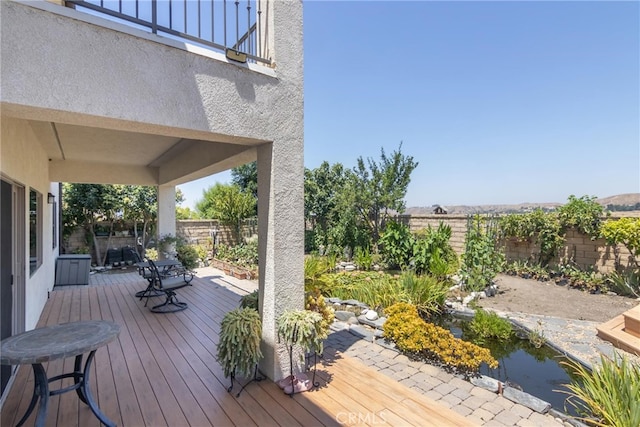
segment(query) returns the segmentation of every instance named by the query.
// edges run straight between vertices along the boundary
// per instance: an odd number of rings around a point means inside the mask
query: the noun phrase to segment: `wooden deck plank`
[[[96,364],[96,370],[106,370],[110,369],[115,388],[115,395],[118,412],[104,411],[105,415],[115,422],[119,425],[132,425],[137,426],[144,425],[144,420],[141,409],[136,397],[135,391],[124,355],[124,351],[120,339],[108,343],[107,349],[108,353],[108,358],[104,356],[104,352],[98,352],[100,365]],[[115,321],[108,298],[106,287],[96,288],[101,318],[107,320]],[[109,363],[109,365],[103,365],[103,363]]]
[[[141,321],[136,317],[137,307],[130,308],[129,303],[131,299],[128,295],[124,297],[121,293],[115,292],[115,298],[120,302],[120,308],[128,319],[128,328],[136,351],[140,359],[143,360],[142,367],[152,389],[166,421],[169,426],[186,425],[187,421],[185,416],[175,396],[158,363],[158,359],[166,358],[166,354],[159,354],[158,357],[152,352],[147,342],[147,336],[153,332],[145,325],[146,321]]]
[[[80,402],[79,419],[79,425],[83,427],[100,427],[100,422],[93,414],[88,406]],[[90,298],[89,288],[80,289],[80,305],[81,309],[80,314],[80,320],[84,321],[88,320],[92,320],[92,310]],[[96,354],[94,358],[94,366],[90,369],[89,384],[90,388],[95,400],[101,408],[99,401],[97,382],[97,370],[95,369],[96,359],[98,353],[106,352],[106,349],[100,349]]]
[[[119,298],[114,291],[114,286],[107,286],[105,289],[105,294],[115,322],[121,325],[121,329],[119,339],[126,364],[133,387],[145,425],[166,426],[167,424],[155,395],[143,368],[143,364],[136,350],[131,334],[129,330],[132,326],[121,309]],[[135,396],[126,396],[128,400]],[[120,403],[122,401],[119,396]]]
[[[151,317],[155,333],[167,353],[167,358],[171,360],[174,364],[180,377],[187,381],[195,399],[199,402],[200,406],[206,413],[207,418],[214,424],[227,425],[233,424],[232,420],[226,415],[223,409],[202,381],[202,375],[207,375],[206,372],[195,369],[183,353],[180,344],[176,344],[172,339],[170,334],[176,331],[170,328],[168,332],[165,327],[167,323],[174,323],[172,318],[168,320],[166,316],[159,314]],[[238,421],[241,422],[246,420],[239,419]],[[237,408],[233,408],[229,410],[237,410]],[[142,309],[148,311],[147,307]],[[135,301],[140,305],[140,301]]]
[[[183,425],[187,423],[191,425],[202,425],[210,423],[197,401],[197,397],[191,391],[176,367],[182,362],[178,359],[173,359],[169,353],[168,342],[158,337],[161,333],[155,318],[145,315],[141,312],[139,302],[127,294],[123,294],[122,290],[127,289],[121,287],[121,298],[128,306],[132,314],[132,318],[136,320],[143,338],[149,350],[151,358],[156,361],[157,372],[148,372],[148,375],[157,375],[163,377],[168,387],[167,393],[171,393],[171,399],[175,401],[175,405],[179,406],[184,417],[184,421],[180,420],[171,420],[167,417],[170,425]]]
[[[255,425],[316,426],[361,425],[365,426],[394,425],[470,425],[468,421],[447,409],[352,359],[338,355],[320,368],[318,379],[327,383],[316,390],[289,397],[270,380],[249,384],[237,399],[235,395],[242,385],[237,383],[233,394],[226,392],[229,383],[216,359],[218,336],[222,319],[225,313],[237,307],[241,296],[247,292],[225,282],[216,283],[214,276],[194,279],[194,285],[178,290],[179,298],[189,304],[188,310],[167,314],[152,313],[134,294],[145,286],[144,280],[131,280],[130,274],[113,276],[129,276],[129,280],[116,280],[117,284],[55,290],[42,315],[40,325],[87,319],[111,319],[122,326],[120,337],[97,351],[91,376],[92,389],[102,411],[120,426],[188,425],[199,426]],[[56,405],[55,413],[49,412],[46,425],[61,425],[98,426],[97,421],[86,405],[79,403],[74,393],[67,393]],[[17,417],[25,409],[32,392],[33,382],[30,366],[23,366],[18,371],[15,385],[7,397],[0,419],[4,425],[14,425]],[[53,361],[47,368],[50,375],[62,373],[62,363]],[[148,303],[160,303],[162,299],[156,298]],[[34,415],[26,425],[33,425]],[[108,276],[100,279],[107,283]]]
[[[260,387],[272,396],[276,403],[292,415],[301,425],[306,426],[320,425],[329,426],[336,426],[340,425],[333,416],[324,411],[316,405],[309,402],[308,400],[292,398],[284,393],[275,383],[269,380],[258,382],[258,386]],[[251,385],[249,389],[254,387],[256,385]]]
[[[223,409],[225,413],[235,425],[256,425],[255,418],[257,414],[247,414],[246,407],[250,412],[258,405],[250,399],[244,399],[242,407],[231,394],[227,392],[228,382],[224,381],[223,375],[216,375],[216,367],[221,371],[215,356],[215,348],[206,336],[200,333],[188,320],[185,312],[178,312],[170,323],[165,315],[160,320],[166,332],[188,362],[196,371],[206,387]],[[264,421],[271,422],[269,418]],[[241,410],[244,405],[246,410]]]
[[[350,378],[348,383],[354,390],[359,389],[366,391],[370,404],[376,403],[376,410],[381,403],[393,412],[406,419],[405,423],[413,424],[421,422],[425,425],[439,426],[444,424],[448,425],[467,426],[471,423],[463,417],[454,413],[443,406],[410,389],[394,380],[344,355],[333,355],[325,354],[325,358],[333,361],[323,366],[328,372],[334,374],[336,382],[340,376]],[[402,402],[409,397],[419,404],[422,410],[420,415],[415,411],[410,411]]]

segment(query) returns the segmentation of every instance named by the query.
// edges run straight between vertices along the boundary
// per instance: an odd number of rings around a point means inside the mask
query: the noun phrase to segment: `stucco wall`
[[[46,2],[2,2],[3,27],[2,52],[3,108],[15,115],[40,120],[197,140],[226,143],[211,151],[186,148],[175,155],[153,173],[130,174],[127,178],[146,182],[128,182],[149,185],[152,178],[160,184],[178,184],[254,160],[258,154],[251,148],[267,142],[284,145],[286,137],[301,138],[290,124],[302,117],[302,46],[301,27],[293,24],[299,9],[286,2],[277,14],[272,13],[269,38],[272,45],[282,39],[281,45],[271,50],[276,65],[273,69],[258,65],[246,66],[231,63],[223,57],[179,42]],[[53,160],[51,168],[57,179],[74,174],[87,177],[92,173],[113,174],[99,182],[121,182],[124,169],[99,167],[81,162]],[[217,164],[230,155],[230,163]],[[59,41],[53,49],[51,41]]]
[[[3,176],[23,186],[25,194],[24,219],[26,231],[26,244],[24,256],[26,262],[24,267],[25,287],[25,326],[27,330],[35,327],[48,296],[47,292],[53,288],[55,273],[55,265],[54,261],[58,250],[52,248],[53,225],[52,220],[52,205],[47,204],[47,195],[50,191],[57,196],[56,200],[60,200],[56,190],[56,186],[50,183],[48,177],[48,159],[42,148],[35,138],[27,121],[4,116],[1,121],[0,154],[0,170]],[[28,245],[29,221],[29,188],[33,188],[42,194],[43,200],[42,237],[43,263],[31,276],[29,272],[29,249]]]

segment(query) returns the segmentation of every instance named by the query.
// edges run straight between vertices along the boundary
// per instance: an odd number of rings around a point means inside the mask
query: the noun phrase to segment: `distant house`
[[[438,205],[434,205],[434,208],[433,213],[436,214],[447,214],[448,212],[446,208],[442,206]]]

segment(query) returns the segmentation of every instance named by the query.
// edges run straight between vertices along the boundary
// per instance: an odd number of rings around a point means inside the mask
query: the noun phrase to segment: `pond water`
[[[521,339],[514,335],[512,339],[502,343],[490,342],[481,345],[488,348],[492,354],[499,362],[499,367],[495,369],[489,369],[484,363],[480,370],[480,373],[505,383],[510,383],[520,386],[523,391],[550,403],[554,409],[573,415],[577,415],[570,404],[565,408],[566,394],[559,391],[568,391],[565,385],[571,383],[573,374],[569,367],[563,365],[562,362],[568,362],[567,358],[550,347],[545,345],[539,348],[531,344],[528,339]],[[462,325],[467,319],[449,319],[442,322],[456,337],[471,341],[464,336]]]

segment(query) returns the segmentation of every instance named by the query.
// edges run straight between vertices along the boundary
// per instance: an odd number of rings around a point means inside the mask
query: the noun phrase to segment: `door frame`
[[[11,336],[25,331],[25,315],[26,311],[25,302],[26,274],[26,231],[25,226],[26,222],[25,187],[11,179],[3,175],[0,176],[2,181],[10,185],[11,215],[11,259],[10,266],[12,278],[11,331]],[[0,397],[0,408],[2,407],[15,378],[15,373],[18,366],[12,366],[10,376],[5,388],[4,392]]]

